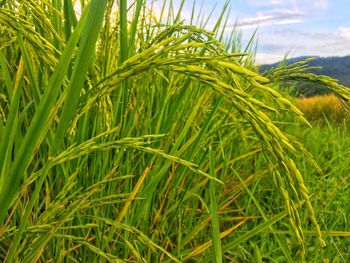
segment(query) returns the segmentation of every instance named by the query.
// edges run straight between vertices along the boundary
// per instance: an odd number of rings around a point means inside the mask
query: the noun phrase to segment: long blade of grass
[[[129,46],[128,44],[130,56],[134,54],[135,50],[134,46],[135,41],[137,32],[137,28],[140,17],[140,12],[141,14],[142,7],[145,3],[145,1],[143,0],[137,0],[136,2],[136,6],[132,22],[130,32]]]
[[[6,175],[8,171],[9,167],[8,165],[10,158],[13,146],[13,142],[16,131],[17,124],[18,120],[18,111],[22,89],[24,73],[23,66],[23,59],[21,58],[19,64],[17,68],[17,73],[14,80],[13,85],[14,85],[11,89],[13,92],[13,96],[10,104],[8,117],[6,121],[6,124],[3,131],[2,130],[2,135],[0,139],[0,193],[5,191],[6,183]],[[8,84],[12,83],[12,80],[9,79],[7,82]]]
[[[13,92],[12,87],[13,89],[13,84],[11,78],[11,76],[9,70],[7,66],[7,62],[3,53],[1,49],[0,51],[0,64],[1,70],[5,83],[6,88],[9,98],[12,98]]]
[[[119,5],[120,25],[120,49],[119,62],[122,63],[128,58],[128,42],[129,44],[128,37],[128,31],[127,12],[128,12],[127,7],[127,0],[119,0]],[[136,27],[135,25],[132,26]]]
[[[210,204],[210,213],[212,218],[211,223],[212,229],[213,251],[213,262],[221,263],[222,261],[222,251],[220,233],[220,227],[219,220],[217,212],[217,202],[216,198],[215,181],[211,180],[209,180],[209,184]],[[215,177],[215,168],[213,152],[211,147],[209,148],[210,168],[210,172],[211,176]]]
[[[87,71],[92,61],[92,58],[95,52],[95,46],[102,23],[105,9],[107,5],[107,0],[93,0],[88,12],[86,24],[82,32],[82,36],[76,60],[75,61],[71,79],[67,88],[67,94],[65,100],[56,134],[55,146],[53,151],[55,152],[58,148],[63,139],[76,110],[79,100],[80,93],[82,89],[84,80],[85,80]]]

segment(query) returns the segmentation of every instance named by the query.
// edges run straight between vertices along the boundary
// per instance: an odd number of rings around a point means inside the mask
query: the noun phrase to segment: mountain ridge
[[[321,69],[315,70],[311,70],[310,72],[320,75],[325,75],[333,78],[339,80],[339,84],[350,87],[350,55],[347,56],[340,57],[334,56],[328,57],[306,56],[299,57],[287,59],[286,60],[271,64],[264,64],[259,67],[259,71],[263,72],[277,66],[282,62],[286,64],[290,64],[304,60],[310,58],[316,58],[307,64],[312,67],[321,67]],[[305,83],[301,83],[294,87],[297,95],[309,96],[320,95],[329,92],[326,88],[322,87],[312,84]]]

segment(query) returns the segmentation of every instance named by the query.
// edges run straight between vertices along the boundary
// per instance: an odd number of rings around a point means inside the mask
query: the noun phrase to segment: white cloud
[[[328,0],[316,0],[314,4],[314,6],[322,9],[328,9]]]
[[[273,5],[274,6],[281,5],[285,5],[296,4],[297,0],[264,0],[266,1],[258,0],[248,0],[248,3],[252,6],[269,6]]]
[[[285,54],[283,53],[268,53],[258,52],[256,55],[256,60],[257,64],[272,64],[281,61],[284,57]]]
[[[350,26],[340,26],[337,31],[327,31],[311,32],[298,28],[286,28],[274,30],[266,30],[259,34],[259,42],[257,56],[257,62],[261,64],[278,62],[289,52],[289,57],[310,56],[320,56],[324,57],[335,56],[343,56],[350,55]]]
[[[298,0],[248,0],[248,2],[251,6],[258,7],[272,7],[270,6],[278,7],[276,6],[283,7],[296,7],[300,8],[304,10],[314,10],[315,8],[324,10],[328,9],[329,4],[329,0],[316,0],[312,1]]]
[[[339,29],[339,33],[340,37],[344,39],[346,41],[350,41],[350,27],[340,26]]]
[[[245,29],[248,28],[255,28],[259,26],[277,25],[288,24],[300,23],[303,22],[303,18],[302,20],[303,15],[300,11],[296,10],[282,9],[277,9],[267,12],[257,12],[256,16],[243,19],[239,21],[239,26],[240,26]]]

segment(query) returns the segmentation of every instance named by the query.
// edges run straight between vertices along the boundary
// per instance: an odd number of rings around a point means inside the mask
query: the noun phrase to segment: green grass
[[[128,7],[128,1],[80,1],[83,10],[81,17],[73,12],[74,1],[28,1],[22,2],[8,1],[0,2],[0,200],[0,260],[7,262],[193,262],[262,261],[267,258],[275,262],[316,261],[333,255],[345,260],[347,253],[337,237],[330,235],[328,231],[346,231],[346,220],[326,218],[327,211],[336,207],[346,215],[343,205],[335,202],[346,192],[346,187],[335,191],[328,208],[324,210],[320,205],[329,192],[317,192],[326,181],[335,190],[341,178],[329,180],[333,172],[346,172],[345,164],[336,165],[338,158],[346,156],[346,147],[337,141],[329,145],[331,158],[325,154],[317,155],[317,146],[324,150],[320,140],[337,133],[320,128],[319,142],[309,145],[307,135],[301,136],[301,131],[308,131],[308,123],[299,110],[277,88],[287,80],[307,80],[321,83],[336,93],[340,99],[350,99],[350,91],[331,78],[303,73],[307,66],[302,62],[272,70],[261,77],[254,67],[254,37],[246,47],[241,47],[237,28],[225,41],[225,27],[229,14],[229,2],[226,3],[212,33],[203,30],[210,17],[204,17],[194,2],[190,24],[181,23],[181,10],[175,10],[171,1],[164,1],[160,17],[153,17],[152,6],[140,0]],[[316,175],[317,165],[307,148],[315,157],[325,174]],[[322,251],[323,237],[329,245]]]
[[[348,127],[336,125],[328,126],[317,126],[307,129],[298,125],[288,127],[288,131],[296,135],[300,141],[303,141],[305,146],[315,158],[317,162],[322,169],[322,174],[313,168],[301,157],[297,161],[304,176],[305,182],[312,196],[312,201],[315,211],[315,215],[320,225],[327,246],[321,249],[316,241],[314,232],[309,230],[310,222],[307,213],[302,213],[301,216],[302,223],[305,227],[304,232],[307,253],[306,262],[347,262],[350,257],[348,250],[350,239],[349,224],[349,208],[348,204],[349,186],[348,181],[350,164],[347,160],[350,144]],[[266,231],[259,236],[254,238],[253,243],[256,247],[251,246],[246,252],[242,252],[240,258],[243,261],[254,261],[253,256],[257,248],[261,257],[266,260],[275,261],[284,261],[284,257],[281,252],[277,249],[272,233],[279,236],[284,239],[290,250],[295,249],[294,243],[288,233],[289,226],[282,225],[275,231]],[[266,209],[266,213],[276,214],[281,208],[278,207],[280,196],[273,190],[274,186],[266,180],[261,180],[253,187],[261,201],[266,208],[269,203],[271,207]],[[247,231],[253,226],[246,223]]]
[[[305,165],[305,179],[313,192],[317,193],[314,198],[314,206],[317,207],[317,215],[322,228],[330,235],[325,234],[325,238],[329,246],[324,250],[317,253],[330,260],[338,258],[340,262],[346,262],[350,257],[349,251],[345,248],[350,245],[349,233],[349,209],[347,197],[350,192],[348,181],[349,181],[349,174],[350,164],[347,158],[350,149],[349,128],[345,126],[331,126],[327,127],[317,127],[308,133],[303,135],[306,146],[315,157],[325,173],[314,177],[311,171]],[[319,144],[310,144],[312,136],[318,139]]]

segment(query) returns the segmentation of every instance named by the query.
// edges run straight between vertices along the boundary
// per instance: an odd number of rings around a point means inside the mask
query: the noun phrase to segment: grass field
[[[237,29],[227,34],[226,21],[230,14],[228,1],[212,32],[204,30],[207,18],[196,20],[202,16],[199,6],[193,6],[192,19],[186,24],[181,22],[181,10],[174,10],[172,2],[164,0],[164,8],[156,18],[151,5],[139,0],[106,1],[102,0],[80,1],[82,14],[78,17],[72,0],[8,1],[0,1],[0,262],[304,262],[345,262],[349,259],[347,187],[349,163],[346,159],[350,143],[346,124],[316,126],[312,129],[301,111],[278,89],[286,81],[310,81],[325,85],[349,108],[350,90],[330,78],[307,73],[307,61],[277,68],[260,75],[254,65],[254,40],[241,49]]]
[[[316,216],[321,228],[323,236],[328,246],[321,249],[315,240],[315,235],[313,231],[309,231],[309,227],[304,228],[305,241],[307,245],[307,252],[306,262],[348,262],[350,256],[348,248],[350,244],[349,217],[348,195],[350,194],[349,181],[349,174],[350,164],[348,160],[350,144],[349,125],[340,123],[330,123],[324,120],[316,121],[313,128],[306,128],[298,125],[292,126],[287,129],[289,133],[295,134],[298,139],[303,143],[305,147],[314,157],[322,171],[321,173],[307,163],[303,157],[297,158],[297,163],[303,175],[306,184],[312,196],[312,203],[314,207]],[[285,257],[279,253],[276,254],[276,246],[272,236],[271,232],[267,231],[264,236],[259,236],[255,241],[260,250],[260,254],[268,261],[274,262],[285,261]],[[273,186],[258,183],[255,187],[258,197],[265,196],[264,202],[268,204],[274,203],[279,197],[274,191]],[[307,213],[303,212],[301,216],[303,224],[305,226],[310,224]],[[247,255],[253,255],[253,249],[246,253],[247,257],[239,260],[249,262],[254,262]],[[282,236],[288,236],[286,231],[276,231]],[[276,213],[276,211],[270,208],[268,213]],[[286,243],[293,244],[287,237]],[[267,192],[270,194],[261,195]]]

